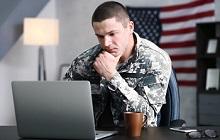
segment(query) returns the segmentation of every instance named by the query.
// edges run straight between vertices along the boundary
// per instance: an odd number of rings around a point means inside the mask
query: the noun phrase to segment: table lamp
[[[24,45],[28,45],[39,46],[38,66],[38,80],[41,81],[46,80],[46,70],[44,56],[44,51],[43,46],[57,45],[59,41],[59,23],[57,19],[38,18],[24,18],[24,28],[23,26],[24,33],[23,31],[24,36],[23,41]]]

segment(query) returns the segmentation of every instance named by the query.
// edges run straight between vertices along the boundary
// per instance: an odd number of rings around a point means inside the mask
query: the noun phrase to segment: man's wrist
[[[109,81],[108,79],[109,83],[108,88],[113,91],[115,91],[119,85],[117,84],[118,82],[117,83],[118,79],[117,81],[118,77],[120,77],[120,75],[117,71],[112,77]]]
[[[110,80],[110,83],[116,87],[119,87],[120,85],[120,81],[119,83],[121,76],[117,71]]]
[[[113,75],[109,81],[111,82],[112,81],[117,79],[117,77],[120,77],[120,74],[116,71]]]
[[[118,73],[116,70],[115,72],[109,73],[109,74],[105,76],[105,79],[109,81],[113,78],[116,73]]]

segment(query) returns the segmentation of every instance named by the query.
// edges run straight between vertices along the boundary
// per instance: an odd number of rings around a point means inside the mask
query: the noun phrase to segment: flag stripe
[[[162,31],[161,35],[163,36],[164,35],[174,35],[179,34],[192,33],[196,31],[196,28],[194,27],[188,27],[190,28],[185,28],[181,29],[173,30]]]
[[[191,60],[196,59],[196,54],[185,54],[183,55],[170,55],[172,61],[185,60]]]
[[[197,84],[197,81],[193,81],[183,80],[179,80],[178,83],[179,85],[184,86],[194,86],[194,88]]]
[[[191,68],[196,67],[196,60],[182,60],[178,61],[173,61],[172,63],[174,68],[184,68],[182,67],[187,68]]]
[[[190,41],[178,42],[169,42],[160,44],[160,47],[163,48],[178,48],[189,47],[197,45],[196,44],[195,40],[188,40]]]
[[[161,12],[160,17],[164,18],[175,17],[184,16],[191,15],[197,13],[206,12],[204,11],[208,11],[211,9],[209,8],[213,6],[212,3],[207,3],[209,4],[199,5],[197,6],[192,9],[181,9],[173,11],[169,11],[163,12],[165,11]]]
[[[197,6],[202,5],[209,3],[213,3],[215,1],[213,0],[197,0],[197,1],[184,4],[181,4],[173,6],[169,6],[161,7],[161,11],[173,11],[181,9],[184,9],[193,8]]]
[[[181,54],[179,55],[184,54],[196,54],[196,47],[194,46],[188,46],[190,47],[180,48],[164,48],[164,49],[168,54],[173,55],[178,55]]]
[[[174,42],[172,41],[180,42],[184,42],[190,40],[190,39],[195,38],[195,33],[188,33],[186,34],[182,34],[174,35],[170,35],[162,36],[161,41],[160,39],[160,43],[169,42]]]
[[[196,79],[196,73],[177,73],[176,76],[177,74],[177,79],[180,80],[194,81],[196,81],[197,77]]]
[[[201,22],[199,23],[203,22],[212,21],[214,20],[214,17],[212,16],[210,17],[204,17],[200,19],[193,19],[188,21],[173,23],[163,23],[163,26],[162,24],[163,31],[175,30],[187,28],[191,28],[195,27],[195,24]]]
[[[195,14],[186,16],[175,17],[162,19],[161,20],[162,23],[171,23],[176,22],[174,23],[179,22],[186,21],[194,19],[198,19],[204,17],[214,16],[214,11],[212,10],[210,11],[208,11]]]
[[[196,67],[192,68],[194,67],[191,68],[179,67],[177,68],[175,68],[175,72],[178,73],[196,73]]]

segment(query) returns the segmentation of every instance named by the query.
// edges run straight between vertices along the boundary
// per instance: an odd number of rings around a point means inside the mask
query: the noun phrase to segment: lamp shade
[[[59,41],[59,23],[57,19],[36,18],[35,18],[25,18],[24,21],[24,36],[23,43],[26,45],[39,45],[41,46],[46,45],[57,45]]]

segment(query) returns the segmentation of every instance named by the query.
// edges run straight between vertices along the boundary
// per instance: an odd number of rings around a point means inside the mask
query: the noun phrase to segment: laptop
[[[17,125],[18,135],[23,138],[31,138],[66,139],[99,139],[113,135],[117,133],[117,131],[95,131],[95,124],[94,120],[93,111],[91,91],[91,87],[89,81],[12,81],[12,88],[15,110],[16,119]]]

